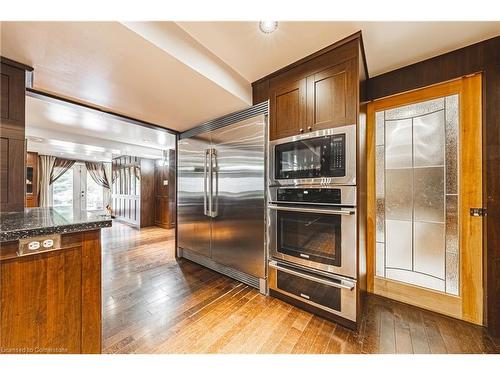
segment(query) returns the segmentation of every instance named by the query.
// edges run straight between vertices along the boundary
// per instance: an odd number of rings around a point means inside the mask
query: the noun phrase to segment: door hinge
[[[487,212],[486,208],[470,208],[470,216],[478,217],[482,217],[487,216]]]

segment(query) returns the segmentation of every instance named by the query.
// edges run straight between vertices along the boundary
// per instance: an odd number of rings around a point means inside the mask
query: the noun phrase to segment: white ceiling
[[[129,155],[157,159],[162,157],[162,151],[171,148],[175,148],[175,135],[162,130],[157,130],[123,121],[97,111],[52,100],[48,101],[28,96],[26,100],[26,136],[28,140],[27,149],[41,154],[86,160],[110,161],[112,157],[123,155]]]
[[[500,22],[358,22],[280,22],[275,33],[265,35],[259,32],[256,22],[178,22],[179,25],[202,44],[232,67],[250,82],[254,81],[287,65],[319,50],[360,30],[362,34],[370,77],[495,36],[500,35]]]
[[[34,88],[95,105],[119,113],[181,131],[186,130],[202,122],[251,105],[251,82],[358,31],[362,31],[370,77],[492,37],[500,35],[500,22],[280,22],[277,32],[267,35],[258,32],[258,22],[166,22],[0,22],[1,39],[0,48],[1,55],[35,67]]]

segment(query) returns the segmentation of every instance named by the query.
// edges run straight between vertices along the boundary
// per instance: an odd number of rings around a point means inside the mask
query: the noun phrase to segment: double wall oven
[[[356,321],[357,229],[356,198],[356,127],[351,125],[273,141],[269,145],[269,175],[267,221],[267,242],[269,257],[269,287],[271,291],[302,302],[351,321]]]

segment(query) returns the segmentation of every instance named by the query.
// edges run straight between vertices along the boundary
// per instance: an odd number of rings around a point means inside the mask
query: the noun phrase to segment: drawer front
[[[296,276],[283,271],[277,270],[276,272],[278,289],[290,293],[307,300],[332,309],[338,311],[341,309],[341,289],[335,288]]]
[[[330,277],[310,272],[272,260],[269,264],[269,288],[287,296],[297,300],[354,322],[356,321],[357,286],[355,281],[351,279]]]

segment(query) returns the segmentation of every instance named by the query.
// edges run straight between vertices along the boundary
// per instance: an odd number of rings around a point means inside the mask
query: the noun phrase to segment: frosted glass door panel
[[[459,295],[459,255],[458,212],[459,98],[457,94],[382,111],[375,113],[376,125],[376,164],[376,276],[382,277],[455,295]]]

